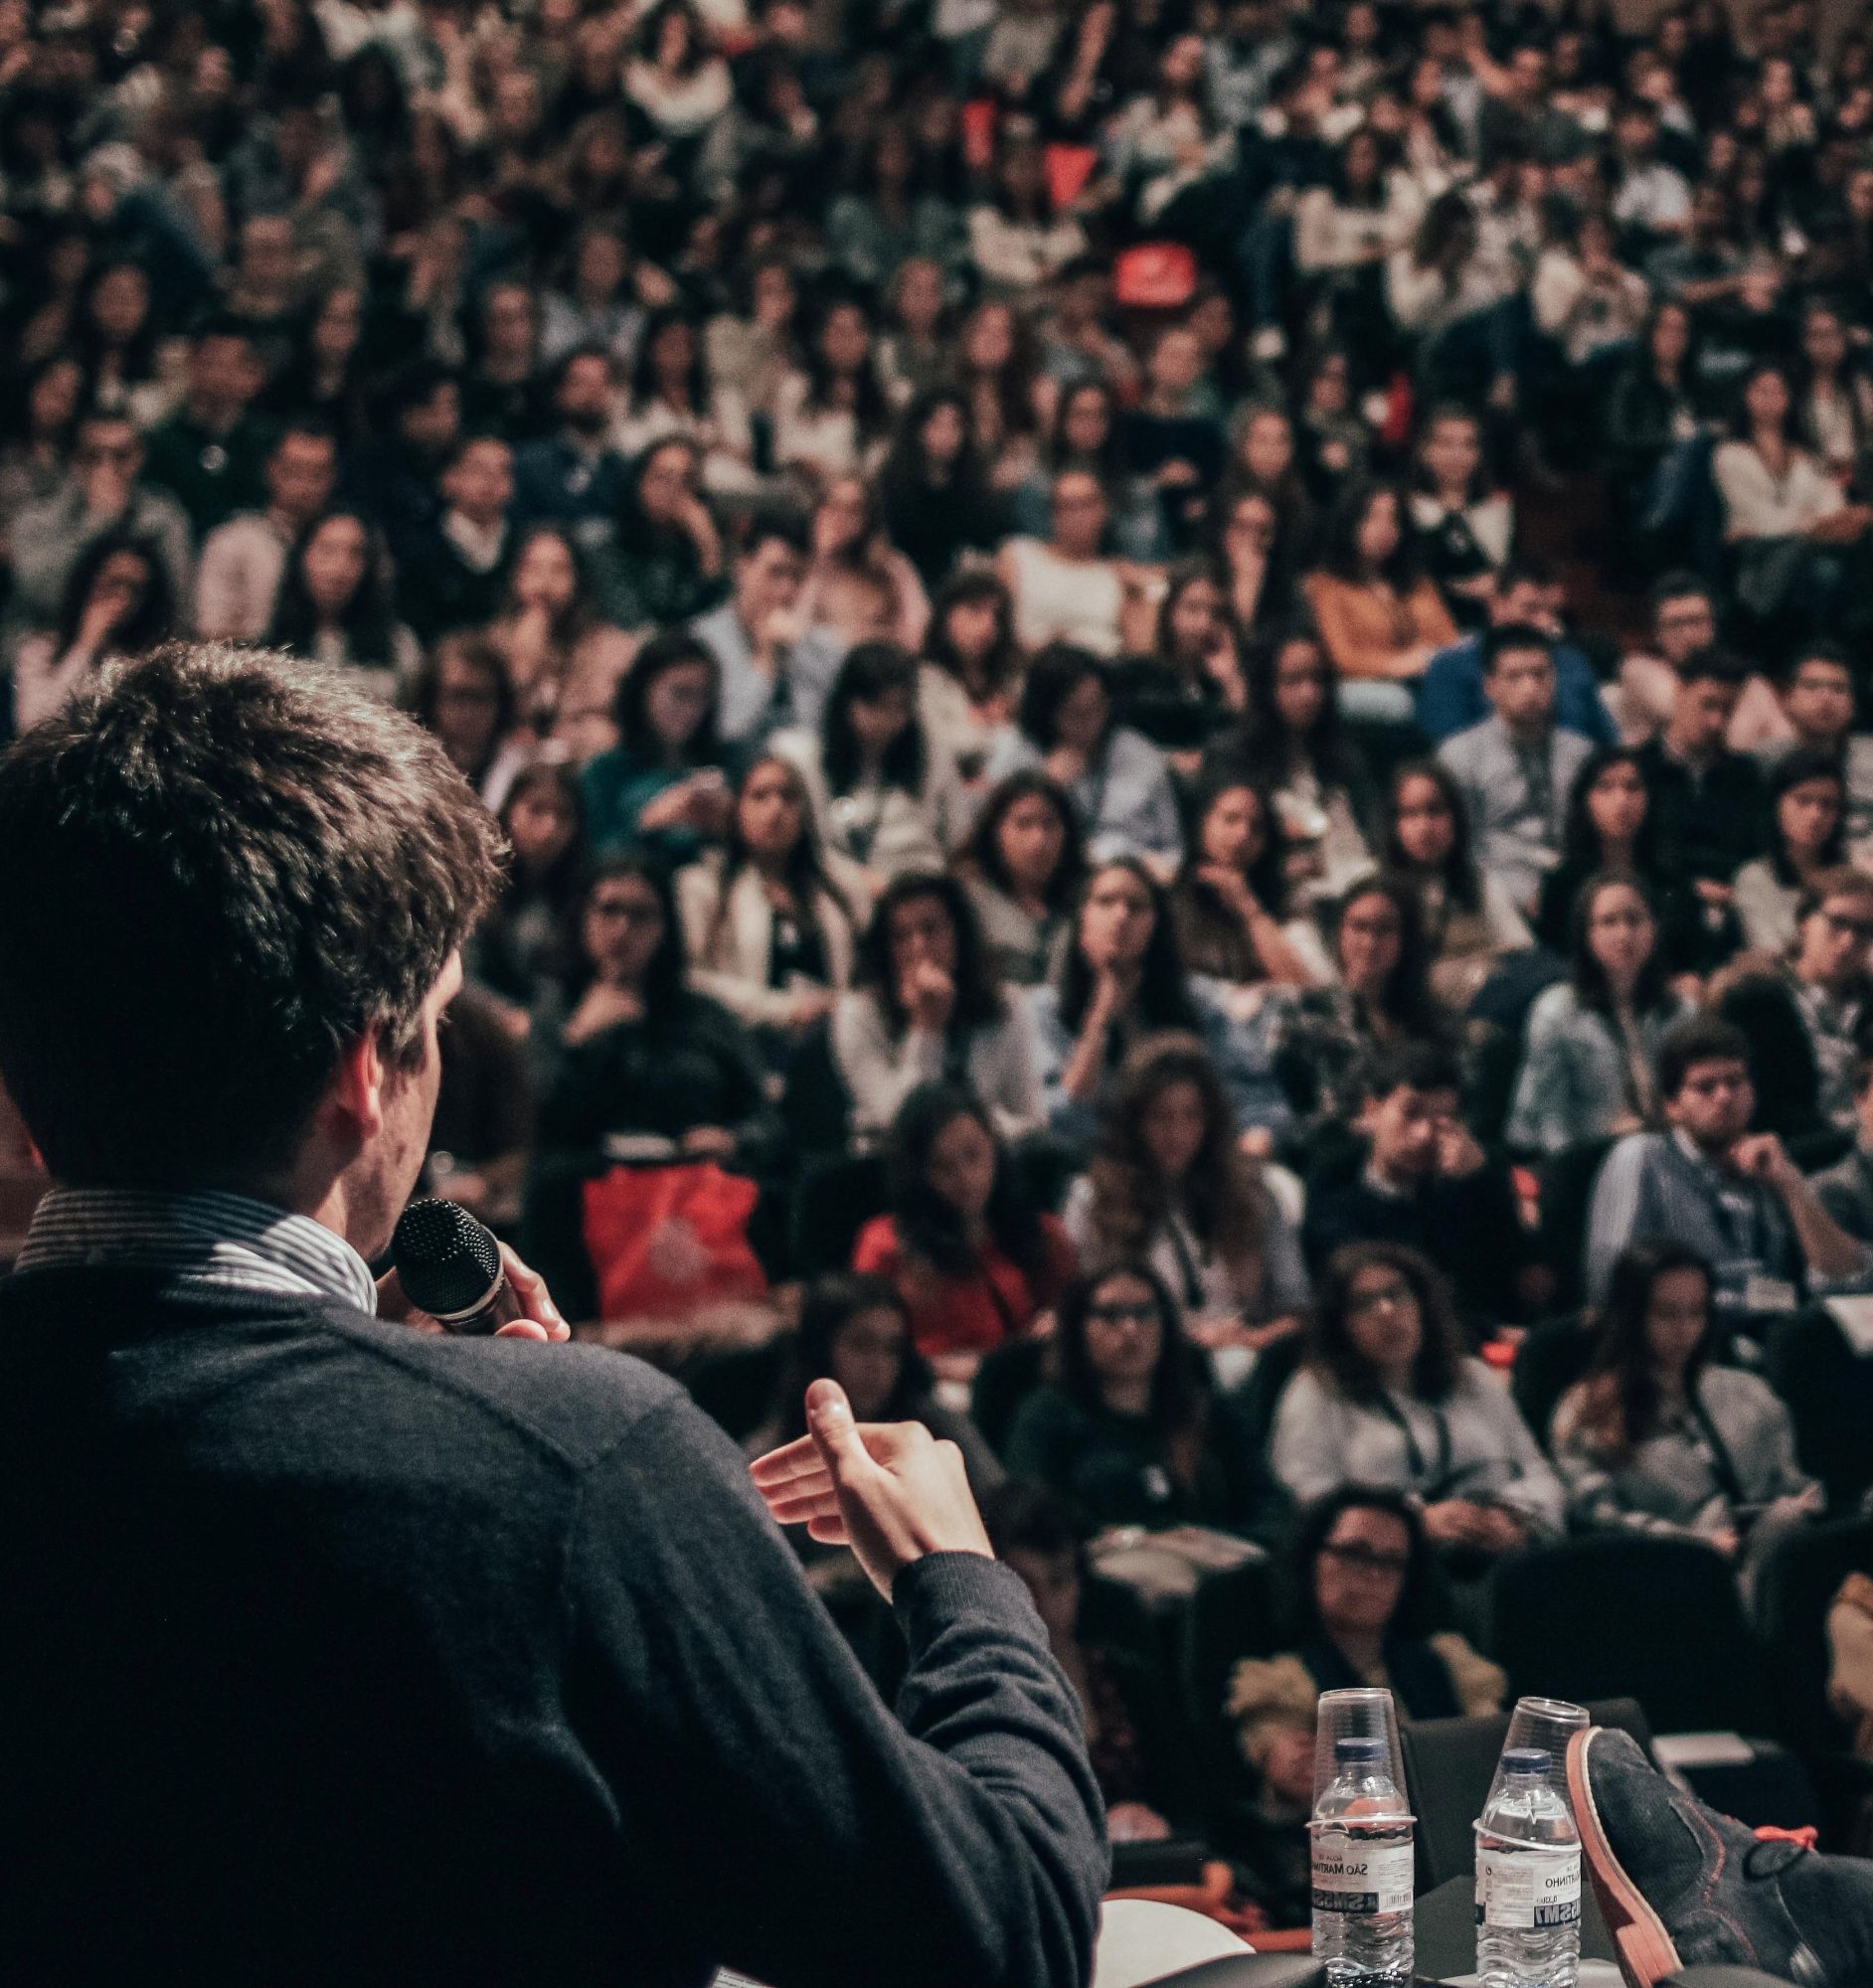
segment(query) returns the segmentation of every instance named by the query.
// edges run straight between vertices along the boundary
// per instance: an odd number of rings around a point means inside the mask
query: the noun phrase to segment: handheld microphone
[[[392,1242],[393,1261],[404,1292],[412,1304],[433,1317],[451,1335],[486,1336],[524,1315],[520,1301],[505,1280],[498,1244],[491,1232],[458,1204],[437,1198],[411,1201],[397,1224]]]

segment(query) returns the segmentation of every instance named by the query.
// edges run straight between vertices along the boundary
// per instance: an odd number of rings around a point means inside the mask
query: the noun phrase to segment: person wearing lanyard
[[[1660,1046],[1655,1077],[1668,1130],[1630,1134],[1613,1147],[1594,1186],[1586,1248],[1586,1278],[1591,1301],[1604,1302],[1615,1262],[1630,1241],[1666,1236],[1696,1248],[1713,1266],[1717,1307],[1733,1320],[1762,1319],[1793,1310],[1803,1294],[1861,1279],[1873,1266],[1873,1251],[1841,1231],[1774,1134],[1748,1132],[1757,1101],[1749,1074],[1747,1037],[1717,1017],[1701,1016],[1673,1026]]]

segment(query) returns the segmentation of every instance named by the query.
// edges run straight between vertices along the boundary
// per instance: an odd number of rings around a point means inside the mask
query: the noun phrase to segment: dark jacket
[[[845,1648],[749,1485],[745,1459],[672,1383],[612,1351],[419,1336],[331,1302],[231,1292],[184,1296],[148,1273],[83,1269],[30,1272],[0,1288],[8,1383],[0,1412],[0,1979],[23,1982],[702,1984],[722,1962],[774,1982],[1071,1986],[1087,1979],[1106,1851],[1075,1701],[1015,1575],[981,1558],[937,1555],[897,1581],[911,1674],[894,1721]]]

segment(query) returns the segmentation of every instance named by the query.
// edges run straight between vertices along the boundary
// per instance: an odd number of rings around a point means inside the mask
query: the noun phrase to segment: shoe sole
[[[1613,1850],[1600,1819],[1588,1772],[1587,1753],[1597,1728],[1574,1734],[1567,1751],[1567,1777],[1587,1873],[1613,1940],[1620,1971],[1629,1988],[1649,1988],[1680,1968],[1680,1958],[1664,1923],[1629,1879]]]

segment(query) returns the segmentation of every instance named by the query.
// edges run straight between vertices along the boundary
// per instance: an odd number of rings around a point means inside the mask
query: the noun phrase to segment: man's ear
[[[332,1116],[343,1129],[348,1142],[361,1147],[381,1131],[384,1121],[383,1097],[386,1070],[380,1047],[380,1027],[374,1022],[363,1034],[342,1044],[335,1059],[333,1080],[321,1110]]]

